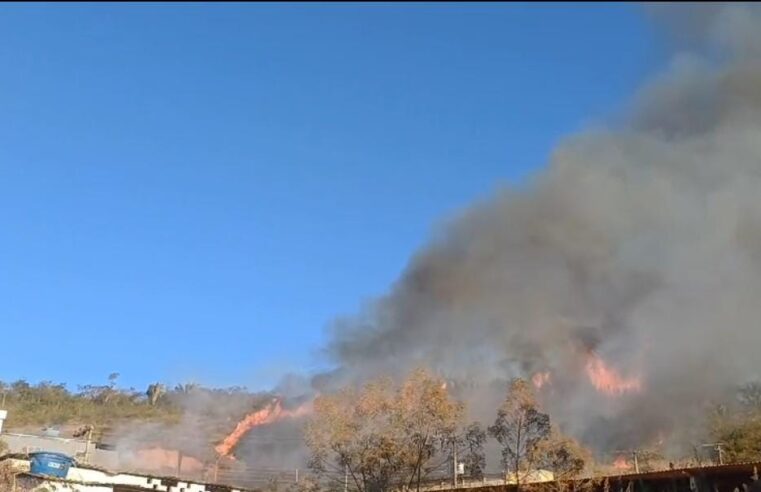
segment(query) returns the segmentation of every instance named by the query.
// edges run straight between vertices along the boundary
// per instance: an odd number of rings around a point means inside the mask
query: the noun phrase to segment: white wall
[[[114,474],[104,471],[87,468],[71,467],[65,480],[50,478],[41,479],[40,485],[48,485],[48,488],[60,492],[113,492],[113,488],[107,485],[112,484],[128,485],[162,492],[209,492],[205,484],[190,482],[158,477],[152,477],[129,473],[118,473]],[[11,461],[16,469],[23,472],[29,472],[29,461],[12,459]],[[230,492],[242,492],[241,490],[232,488]]]

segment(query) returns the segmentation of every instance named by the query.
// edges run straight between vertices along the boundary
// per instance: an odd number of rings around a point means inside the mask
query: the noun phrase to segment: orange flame
[[[237,424],[234,430],[220,443],[214,448],[219,455],[227,457],[239,442],[243,436],[253,428],[273,423],[284,419],[301,417],[310,413],[312,409],[312,402],[309,401],[292,410],[283,409],[280,399],[274,399],[271,403],[259,410],[249,414]]]
[[[630,392],[639,392],[642,387],[641,378],[637,376],[626,378],[620,375],[617,370],[608,366],[596,353],[589,351],[585,368],[590,381],[597,390],[608,395],[619,395]]]
[[[540,389],[551,382],[551,375],[550,371],[546,371],[540,372],[534,374],[531,379],[534,386],[538,389]]]
[[[618,470],[627,470],[631,467],[625,457],[619,456],[614,460],[613,467]]]

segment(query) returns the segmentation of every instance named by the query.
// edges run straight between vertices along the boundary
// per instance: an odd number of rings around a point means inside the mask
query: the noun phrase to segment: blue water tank
[[[69,469],[74,463],[74,459],[64,454],[51,452],[36,452],[30,454],[30,472],[33,474],[51,476],[59,478],[66,478]]]

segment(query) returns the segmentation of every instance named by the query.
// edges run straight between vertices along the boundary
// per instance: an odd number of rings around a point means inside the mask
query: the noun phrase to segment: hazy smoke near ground
[[[236,451],[236,455],[242,457],[251,466],[255,469],[266,468],[280,469],[293,468],[305,468],[308,461],[308,450],[304,447],[303,434],[304,419],[280,421],[265,427],[253,429],[242,441]]]
[[[462,213],[416,255],[390,292],[357,315],[337,321],[328,351],[339,367],[334,373],[315,376],[314,385],[320,389],[381,374],[398,374],[418,365],[431,366],[459,383],[475,417],[492,420],[497,401],[504,395],[489,383],[543,371],[552,372],[552,383],[541,390],[555,421],[599,451],[639,445],[661,433],[674,436],[696,423],[710,401],[723,396],[732,386],[761,376],[761,361],[756,354],[761,343],[761,97],[761,10],[749,5],[647,7],[649,15],[674,27],[684,42],[705,55],[677,55],[668,71],[637,94],[627,124],[571,136],[555,150],[545,172],[521,190],[506,190]],[[585,359],[591,349],[621,374],[642,376],[640,391],[611,397],[595,390],[584,373]]]
[[[204,464],[214,463],[218,455],[213,447],[232,432],[238,422],[254,409],[259,409],[271,402],[273,395],[268,393],[250,393],[241,388],[219,389],[209,389],[186,384],[184,389],[179,387],[163,396],[160,404],[167,404],[178,409],[178,418],[165,421],[144,421],[130,420],[116,425],[109,429],[103,440],[117,448],[119,462],[114,468],[169,473],[173,473],[177,470],[178,450],[183,454],[183,470],[192,473],[202,473]]]

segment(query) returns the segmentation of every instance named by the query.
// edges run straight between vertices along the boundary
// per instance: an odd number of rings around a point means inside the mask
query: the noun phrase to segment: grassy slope
[[[8,431],[38,433],[45,427],[54,426],[60,429],[62,437],[69,437],[82,425],[94,425],[96,439],[128,424],[151,422],[166,424],[167,428],[191,419],[198,424],[194,427],[207,436],[210,443],[219,440],[232,430],[239,419],[269,400],[272,395],[250,393],[241,388],[221,389],[208,389],[190,385],[180,386],[165,393],[153,406],[143,391],[117,389],[114,384],[99,386],[87,386],[75,391],[68,390],[65,385],[46,382],[30,385],[23,381],[8,384],[0,383],[0,401],[5,401],[1,407],[9,411],[5,426]]]

